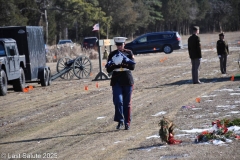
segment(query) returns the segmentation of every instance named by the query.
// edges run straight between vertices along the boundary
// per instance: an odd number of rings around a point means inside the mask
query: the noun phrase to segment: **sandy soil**
[[[69,81],[58,79],[52,83],[50,87],[42,87],[38,84],[31,84],[35,88],[27,93],[13,92],[11,85],[7,96],[0,97],[0,154],[2,159],[14,159],[19,156],[23,159],[36,157],[39,159],[55,159],[108,160],[119,159],[123,160],[132,159],[146,159],[150,160],[161,159],[191,159],[195,160],[200,159],[240,159],[239,150],[240,145],[239,141],[235,140],[231,143],[226,143],[225,145],[201,144],[195,144],[194,140],[196,133],[187,134],[181,130],[190,130],[196,128],[202,129],[210,127],[212,121],[225,118],[239,118],[240,114],[240,88],[239,77],[235,77],[235,81],[230,81],[230,77],[240,73],[240,70],[237,63],[240,48],[232,50],[231,54],[228,58],[227,70],[228,74],[224,75],[220,74],[219,67],[219,61],[215,49],[206,48],[203,53],[199,78],[205,84],[193,85],[191,79],[191,66],[187,50],[176,51],[168,55],[161,53],[136,55],[136,61],[137,63],[136,68],[133,72],[135,83],[132,101],[132,123],[129,131],[115,129],[117,124],[113,121],[114,107],[112,101],[112,94],[109,80],[97,81],[92,81],[99,71],[98,60],[92,60],[93,68],[92,76],[87,79],[76,79]],[[171,118],[178,127],[175,131],[177,139],[183,140],[182,145],[166,145],[161,142],[158,136],[158,132],[159,128],[158,123],[163,115]],[[53,73],[55,73],[56,63],[47,63],[51,68]],[[195,109],[181,109],[187,105],[194,105]],[[201,97],[201,102],[197,103],[195,99]],[[86,84],[89,90],[84,90]],[[98,81],[99,88],[95,87]]]

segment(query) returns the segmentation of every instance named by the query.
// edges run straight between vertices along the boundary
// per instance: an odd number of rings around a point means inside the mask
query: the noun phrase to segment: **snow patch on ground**
[[[123,142],[121,141],[117,141],[113,143],[115,143],[115,144]]]
[[[212,128],[204,129],[194,129],[194,128],[191,130],[181,130],[179,131],[190,133],[200,133],[207,130],[211,129]]]
[[[233,132],[240,131],[240,127],[238,126],[230,126],[232,127],[228,127],[229,132],[230,131],[235,131]]]
[[[173,136],[177,137],[190,136],[192,134],[180,134],[176,135]]]
[[[226,141],[225,142],[220,140],[214,139],[216,140],[214,140],[211,142],[198,143],[201,144],[206,144],[206,145],[210,144],[219,145],[219,146],[228,145],[225,143],[232,143],[232,140],[230,139],[226,139]]]
[[[205,100],[205,102],[210,102],[214,100],[212,100]]]
[[[156,138],[160,138],[160,136],[158,135],[153,135],[145,138],[147,139]]]
[[[240,93],[230,93],[231,96],[238,95],[240,95]]]
[[[201,96],[204,97],[216,97],[218,95],[203,95],[205,96]]]
[[[230,109],[236,108],[236,105],[219,105],[215,107],[220,108],[232,108]]]
[[[153,149],[160,149],[168,147],[166,146],[160,146],[158,147],[149,147],[139,149],[141,150],[146,150],[148,152],[152,150]]]
[[[203,108],[201,108],[192,108],[192,110],[199,110]]]
[[[230,111],[232,112],[228,112],[234,114],[240,113],[240,111]]]
[[[97,117],[97,119],[104,119],[106,117]]]
[[[221,91],[219,92],[224,91],[233,92],[235,90],[231,89],[219,89],[221,90],[215,90],[217,91]]]
[[[160,157],[160,160],[171,159],[176,159],[184,157],[189,157],[189,154],[181,154],[179,155],[165,155]]]
[[[162,115],[168,113],[164,111],[160,111],[162,112],[159,112],[154,115],[151,116],[157,116]]]

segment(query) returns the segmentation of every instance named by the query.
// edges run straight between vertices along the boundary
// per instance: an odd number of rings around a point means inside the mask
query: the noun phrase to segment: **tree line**
[[[23,26],[27,25],[32,26],[43,26],[45,35],[46,44],[54,44],[60,39],[71,39],[76,42],[81,42],[83,37],[92,36],[96,36],[102,39],[109,38],[116,36],[134,37],[148,32],[165,31],[177,31],[183,35],[188,35],[192,26],[196,25],[200,26],[201,33],[206,33],[236,31],[240,29],[240,0],[16,0],[0,0],[0,26]],[[99,32],[93,31],[93,26],[99,22],[100,28]]]

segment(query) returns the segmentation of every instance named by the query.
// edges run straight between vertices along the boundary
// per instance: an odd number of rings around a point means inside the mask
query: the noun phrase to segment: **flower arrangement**
[[[231,121],[228,119],[222,119],[224,120],[219,121],[221,120],[213,121],[212,124],[212,129],[204,131],[196,137],[195,141],[196,143],[203,142],[211,141],[215,139],[220,140],[224,142],[226,142],[226,139],[231,138],[233,138],[240,139],[240,135],[235,134],[233,131],[229,131],[227,127],[236,126],[240,126],[240,119],[235,119]]]
[[[162,120],[160,120],[159,124],[160,128],[159,131],[159,135],[163,143],[164,142],[168,144],[178,144],[183,143],[181,142],[183,141],[174,139],[174,135],[173,131],[175,127],[175,126],[171,120],[165,117],[164,116]]]

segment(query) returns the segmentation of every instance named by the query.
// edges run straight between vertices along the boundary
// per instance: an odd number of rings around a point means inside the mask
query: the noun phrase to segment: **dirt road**
[[[194,128],[198,128],[202,129],[210,126],[212,121],[218,119],[240,117],[240,87],[239,78],[235,77],[235,81],[230,81],[230,77],[240,73],[237,63],[239,51],[232,51],[228,59],[227,69],[228,75],[221,75],[219,69],[219,61],[215,50],[204,50],[201,64],[200,79],[205,84],[193,85],[191,79],[191,66],[187,51],[183,50],[168,55],[161,53],[137,55],[136,60],[137,63],[136,68],[133,72],[135,83],[132,102],[132,123],[129,131],[115,129],[117,124],[113,121],[114,107],[112,101],[112,94],[109,80],[102,81],[98,81],[99,88],[96,87],[96,81],[92,81],[98,72],[98,60],[92,60],[93,66],[93,75],[88,79],[66,81],[59,79],[53,82],[50,87],[42,87],[37,84],[31,84],[35,88],[27,93],[12,92],[10,85],[8,95],[0,98],[0,149],[1,159],[11,159],[19,158],[24,159],[28,158],[37,159],[59,159],[63,160],[70,159],[90,160],[143,159],[195,159],[239,159],[239,152],[240,142],[235,140],[231,143],[220,146],[210,144],[206,145],[194,144],[195,133],[184,135],[185,134],[182,130],[190,130]],[[179,128],[175,130],[178,139],[184,140],[181,145],[170,146],[163,144],[157,136],[159,128],[158,123],[163,115],[172,118],[174,122]],[[194,105],[197,109],[180,109],[186,105]],[[49,63],[50,68],[55,72],[56,63]],[[195,97],[201,97],[201,103],[195,102]],[[88,85],[88,90],[84,90],[84,85]]]

